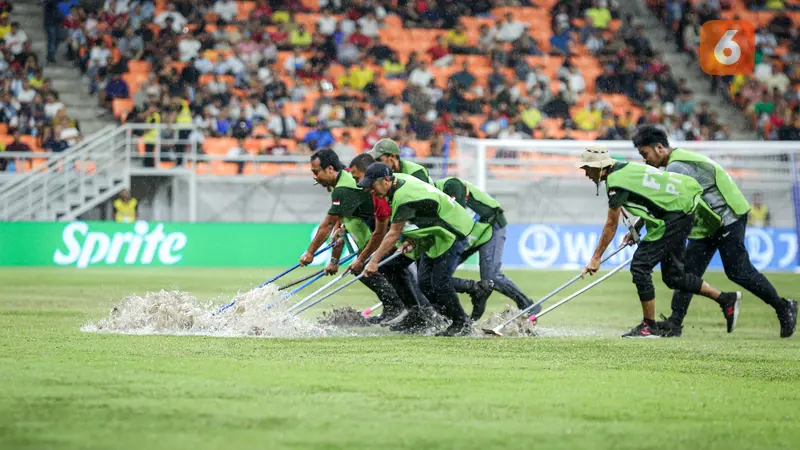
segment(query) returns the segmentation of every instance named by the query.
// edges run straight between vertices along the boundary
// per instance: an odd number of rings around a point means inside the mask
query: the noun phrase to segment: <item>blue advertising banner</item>
[[[561,269],[580,269],[590,260],[603,226],[570,225],[532,224],[534,225],[509,225],[503,260],[505,266],[514,268]],[[797,261],[798,242],[795,230],[787,228],[756,228],[752,227],[747,230],[745,244],[749,252],[752,263],[760,270],[769,271],[793,271],[798,268]],[[603,267],[610,268],[622,263],[633,254],[635,248],[631,247],[624,250],[608,261]],[[621,227],[609,248],[609,252],[621,244],[625,229]],[[722,270],[722,265],[718,253],[709,266],[709,270]]]

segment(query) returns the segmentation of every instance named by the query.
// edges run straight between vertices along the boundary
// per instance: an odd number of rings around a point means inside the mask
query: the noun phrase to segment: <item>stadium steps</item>
[[[621,10],[633,12],[635,19],[635,23],[644,25],[646,35],[655,50],[661,52],[664,60],[672,68],[675,79],[686,78],[687,86],[692,92],[698,106],[703,102],[708,102],[710,111],[716,113],[721,122],[729,126],[734,140],[758,140],[757,134],[741,111],[719,95],[710,91],[710,78],[702,72],[695,58],[676,51],[674,36],[653,13],[642,0],[620,0]]]
[[[88,93],[88,85],[78,69],[70,62],[64,61],[65,47],[63,42],[57,54],[57,61],[54,65],[46,62],[46,36],[43,25],[43,9],[38,1],[28,0],[12,0],[13,10],[11,19],[20,23],[31,41],[33,50],[37,54],[45,76],[52,80],[53,87],[58,93],[61,101],[66,105],[69,116],[79,121],[81,133],[86,136],[99,130],[107,125],[116,123],[111,115],[99,116],[102,111],[98,106],[98,99]]]

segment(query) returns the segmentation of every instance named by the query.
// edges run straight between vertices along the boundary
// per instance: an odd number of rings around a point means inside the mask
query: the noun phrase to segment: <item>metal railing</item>
[[[130,160],[128,152],[124,151],[124,141],[120,139],[120,130],[112,126],[108,126],[64,152],[50,155],[46,162],[0,187],[0,218],[7,221],[22,220],[53,220],[60,216],[66,219],[73,218],[87,209],[86,204],[95,202],[99,195],[129,186],[129,174]]]

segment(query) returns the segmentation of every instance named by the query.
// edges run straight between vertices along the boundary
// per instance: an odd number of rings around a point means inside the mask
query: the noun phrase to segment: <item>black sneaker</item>
[[[623,338],[658,338],[660,337],[656,329],[651,328],[646,322],[642,321],[639,325],[634,328],[627,333],[622,335]]]
[[[780,324],[780,338],[788,338],[792,336],[796,330],[798,309],[798,302],[795,300],[787,300],[788,304],[784,311],[778,312],[778,316]]]
[[[656,323],[657,327],[659,336],[664,337],[681,337],[682,333],[682,325],[678,321],[671,318],[667,318],[662,313],[661,318],[664,320]]]
[[[475,321],[481,318],[485,311],[487,301],[493,290],[494,286],[494,282],[491,280],[482,280],[477,282],[474,290],[469,293],[472,302],[473,308],[471,315],[471,319]]]
[[[454,322],[446,329],[435,334],[435,336],[440,337],[457,337],[468,336],[472,335],[473,330],[471,321],[468,320],[463,322]]]
[[[413,334],[414,333],[419,333],[430,327],[431,325],[429,318],[416,306],[413,310],[408,310],[408,314],[399,322],[389,327],[391,331]]]
[[[722,293],[727,298],[724,302],[720,304],[722,311],[727,323],[727,332],[731,333],[735,328],[738,320],[740,303],[742,296],[741,292],[737,292],[733,293]]]
[[[371,324],[376,325],[385,323],[390,322],[398,317],[404,313],[405,309],[403,308],[388,307],[383,309],[382,313],[380,315],[367,318],[367,322]]]

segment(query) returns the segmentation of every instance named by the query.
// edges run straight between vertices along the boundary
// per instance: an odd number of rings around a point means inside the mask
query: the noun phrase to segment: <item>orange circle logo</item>
[[[731,75],[752,73],[755,65],[755,34],[753,25],[749,21],[739,20],[711,20],[703,24],[700,31],[700,44],[698,56],[702,70],[709,75]]]

